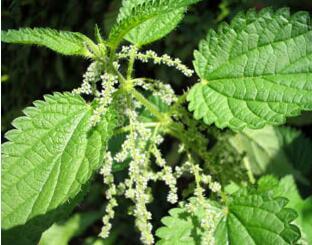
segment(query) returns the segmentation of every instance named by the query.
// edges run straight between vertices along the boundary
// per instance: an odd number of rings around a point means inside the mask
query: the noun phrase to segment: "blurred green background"
[[[3,135],[10,127],[10,121],[22,114],[22,109],[30,105],[34,100],[42,99],[43,95],[57,91],[70,91],[80,85],[83,74],[89,62],[81,58],[60,56],[44,48],[10,45],[2,45],[2,62],[1,66],[2,76],[1,80],[2,92],[1,102],[2,116],[1,128],[3,141]],[[2,29],[25,27],[48,27],[65,30],[78,31],[93,37],[93,30],[96,23],[101,27],[103,33],[107,35],[116,17],[120,4],[120,0],[15,0],[11,1],[5,0],[2,3]],[[302,10],[312,11],[312,0],[238,0],[208,1],[204,0],[200,3],[191,7],[183,21],[176,30],[165,38],[148,47],[161,54],[166,53],[179,58],[188,66],[192,66],[193,50],[197,47],[199,40],[204,37],[208,29],[216,26],[220,21],[229,20],[239,11],[251,8],[260,9],[267,6],[272,6],[276,8],[287,6],[293,11]],[[101,184],[101,177],[97,176],[87,200],[76,209],[77,214],[64,224],[61,230],[56,227],[52,236],[61,238],[53,242],[49,237],[49,244],[65,244],[69,241],[73,244],[139,244],[139,236],[135,231],[133,218],[127,216],[127,208],[129,204],[123,198],[123,204],[117,208],[118,217],[114,222],[112,237],[104,242],[95,238],[101,227],[102,208],[105,203],[104,191]],[[196,82],[196,77],[189,79],[184,77],[174,70],[164,67],[137,63],[135,73],[139,76],[146,76],[170,82],[178,94]],[[154,226],[159,226],[159,220],[171,206],[163,202],[167,195],[162,191],[165,187],[160,184],[153,187],[158,197],[150,208],[153,212]],[[310,129],[312,118],[311,113],[306,113],[298,119],[289,119],[289,124],[302,130],[305,135],[312,139],[312,134]],[[165,149],[168,156],[173,158],[171,148]],[[85,214],[80,216],[81,211]],[[45,244],[43,240],[40,244]]]

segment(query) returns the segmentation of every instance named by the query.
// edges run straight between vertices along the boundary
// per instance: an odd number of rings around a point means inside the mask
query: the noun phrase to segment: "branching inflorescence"
[[[92,95],[97,99],[99,105],[93,112],[92,121],[95,126],[111,104],[113,96],[117,97],[120,89],[129,89],[129,93],[124,97],[117,99],[122,107],[118,110],[124,119],[126,136],[120,151],[113,156],[110,152],[106,152],[105,164],[101,170],[107,188],[106,195],[108,202],[106,208],[106,214],[103,218],[103,226],[100,236],[104,238],[108,237],[111,226],[110,222],[114,215],[114,209],[117,205],[116,195],[122,195],[131,200],[134,205],[132,214],[135,218],[135,223],[141,234],[141,241],[145,244],[154,244],[154,238],[152,234],[151,213],[147,208],[147,204],[152,200],[149,184],[152,181],[162,181],[168,186],[169,190],[166,201],[173,204],[178,202],[177,179],[185,174],[194,176],[196,180],[196,186],[194,190],[194,195],[198,202],[204,203],[206,186],[213,192],[219,193],[222,185],[212,180],[212,175],[205,175],[203,171],[191,156],[191,150],[194,146],[189,144],[197,141],[181,141],[183,148],[179,153],[186,152],[187,160],[179,166],[169,166],[158,147],[163,141],[163,135],[170,131],[171,121],[179,126],[180,130],[185,130],[185,125],[177,123],[175,119],[181,117],[182,104],[169,84],[165,84],[160,81],[147,78],[123,78],[119,70],[118,60],[111,70],[105,71],[105,64],[100,62],[93,62],[86,71],[81,87],[73,91],[74,93]],[[155,64],[164,64],[170,67],[174,67],[187,76],[191,76],[194,72],[182,64],[179,59],[173,59],[167,55],[158,56],[154,51],[149,50],[144,53],[139,52],[135,46],[123,46],[121,50],[117,55],[117,59],[129,59],[129,65],[133,65],[132,60],[137,59],[143,62],[151,61]],[[149,101],[133,93],[136,86],[160,99],[161,103],[181,109],[174,109],[171,114],[160,112],[158,108]],[[114,162],[122,163],[130,158],[128,166],[128,177],[122,182],[117,184],[114,180],[113,166]],[[145,106],[148,102],[147,110],[150,106],[157,111],[157,121],[147,127],[140,117],[140,109]],[[159,165],[159,171],[154,171],[153,164]],[[96,83],[100,81],[101,89],[97,89]],[[204,137],[200,135],[197,143],[202,141]],[[193,124],[192,130],[196,130],[197,125]],[[209,220],[202,226],[208,227]],[[133,67],[130,67],[130,71],[131,75]]]

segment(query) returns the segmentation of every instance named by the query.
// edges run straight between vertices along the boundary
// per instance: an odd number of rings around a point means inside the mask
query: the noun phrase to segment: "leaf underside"
[[[113,47],[117,47],[123,38],[136,45],[141,46],[150,43],[159,39],[166,35],[175,28],[182,19],[187,6],[200,1],[201,0],[169,0],[165,1],[161,0],[124,0],[117,19],[117,24],[113,27],[109,36],[109,40]]]
[[[93,172],[103,162],[103,151],[110,136],[115,123],[113,114],[109,111],[102,120],[95,128],[91,129],[90,119],[92,115],[92,108],[79,96],[68,93],[57,93],[45,96],[45,101],[34,101],[34,107],[25,108],[24,112],[26,116],[18,118],[12,123],[15,128],[5,135],[9,141],[2,145],[2,229],[8,229],[21,225],[29,221],[59,208],[67,204],[68,200],[75,198],[89,180]],[[49,219],[50,224],[56,220]],[[63,218],[55,216],[55,219]],[[43,227],[45,222],[43,219]]]
[[[13,29],[1,32],[1,42],[20,44],[25,44],[43,46],[48,48],[56,52],[60,53],[64,55],[74,55],[89,56],[89,52],[86,47],[85,43],[92,42],[88,37],[78,32],[60,31],[48,28],[21,28],[17,30]]]
[[[300,182],[307,184],[308,180],[304,177],[302,173],[309,173],[310,165],[312,154],[311,150],[312,148],[312,144],[310,140],[304,137],[304,136],[301,132],[291,128],[285,127],[279,127],[267,126],[263,128],[254,130],[246,128],[234,136],[230,138],[230,143],[236,148],[239,153],[246,154],[244,161],[248,161],[252,171],[257,175],[266,174],[270,173],[280,177],[289,174],[293,174]]]
[[[201,41],[199,48],[195,53],[194,67],[201,80],[201,82],[192,87],[188,95],[189,110],[194,112],[195,119],[203,119],[206,124],[215,123],[217,127],[222,128],[229,127],[233,129],[241,129],[245,127],[254,128],[261,128],[267,124],[278,125],[285,122],[286,117],[298,115],[302,110],[312,110],[312,31],[309,14],[305,12],[298,12],[291,16],[288,9],[280,9],[274,12],[270,9],[264,9],[258,13],[252,10],[245,14],[241,13],[233,19],[230,25],[224,23],[220,25],[217,31],[210,30],[205,40]]]
[[[43,233],[38,245],[68,245],[71,240],[75,237],[82,234],[87,228],[102,216],[102,211],[88,211],[90,212],[77,213],[72,216],[67,220],[62,222],[53,224],[50,228]]]

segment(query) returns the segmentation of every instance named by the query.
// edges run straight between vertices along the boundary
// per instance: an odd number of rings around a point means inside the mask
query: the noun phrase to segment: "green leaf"
[[[258,193],[258,191],[254,191],[242,190],[233,195],[227,206],[227,213],[220,222],[217,227],[215,233],[215,240],[216,244],[239,244],[243,245],[258,244],[294,244],[300,237],[300,232],[298,228],[290,223],[298,216],[294,210],[285,208],[288,200],[282,197],[273,197],[267,193]]]
[[[297,209],[299,213],[299,220],[295,222],[297,222],[301,228],[303,232],[302,240],[305,241],[307,241],[307,244],[312,244],[312,232],[311,234],[312,226],[312,196],[308,197],[310,198],[305,199],[300,207],[300,211],[299,208]]]
[[[105,239],[98,237],[89,237],[85,239],[82,245],[113,245],[118,244],[119,237],[118,236],[120,232],[116,230],[112,230],[110,233],[109,237]]]
[[[297,189],[296,183],[295,182],[293,176],[288,175],[283,178],[279,181],[275,178],[271,176],[267,176],[263,177],[259,180],[259,184],[262,189],[269,188],[273,190],[275,196],[282,196],[286,197],[289,201],[286,207],[294,209],[298,214],[298,218],[294,220],[294,223],[298,225],[301,230],[302,236],[298,244],[312,244],[312,236],[311,232],[312,228],[312,196],[303,200]]]
[[[311,161],[312,155],[312,143],[310,139],[306,137],[298,130],[290,128],[285,127],[279,128],[278,129],[280,135],[280,141],[284,143],[284,148],[285,153],[292,163],[295,168],[299,170],[307,176],[312,167],[312,163]]]
[[[88,57],[92,56],[85,45],[93,43],[88,37],[78,32],[60,31],[48,28],[21,28],[17,30],[12,29],[5,31],[1,31],[1,41],[7,43],[24,44],[44,46],[56,52],[60,53],[64,55],[79,55]]]
[[[6,244],[23,245],[34,244],[38,244],[40,238],[43,232],[49,228],[53,223],[68,216],[72,212],[76,205],[82,201],[88,190],[90,186],[88,182],[87,184],[82,186],[82,189],[75,197],[70,199],[64,204],[55,209],[52,210],[47,213],[35,217],[29,220],[24,224],[15,226],[9,229],[3,229],[1,232],[2,238],[2,242]]]
[[[203,119],[206,124],[215,123],[217,127],[222,128],[229,127],[236,130],[246,127],[253,128],[263,128],[266,124],[277,125],[284,123],[287,117],[299,115],[302,110],[312,110],[312,31],[309,14],[305,12],[298,12],[291,16],[288,9],[280,9],[274,12],[270,9],[265,9],[257,13],[252,10],[244,14],[240,14],[233,19],[230,25],[224,23],[220,25],[217,31],[210,30],[205,40],[201,41],[199,48],[195,53],[194,67],[201,80],[201,82],[192,87],[187,98],[189,102],[189,110],[193,111],[196,119]]]
[[[15,128],[7,133],[6,137],[9,141],[2,145],[2,228],[6,230],[16,227],[40,218],[40,223],[43,230],[61,217],[53,212],[59,208],[67,205],[70,199],[71,204],[89,180],[93,172],[99,167],[103,160],[106,144],[112,133],[115,125],[115,116],[112,110],[109,110],[96,127],[92,129],[90,119],[94,109],[79,96],[68,93],[56,93],[52,95],[45,96],[45,101],[38,101],[34,102],[35,107],[26,108],[24,112],[26,116],[18,118],[12,123]],[[52,213],[52,216],[45,220],[43,215]]]
[[[159,96],[155,96],[151,95],[147,97],[149,98],[148,99],[160,112],[165,113],[169,111],[170,107],[164,102],[163,102]],[[139,115],[141,121],[144,122],[153,122],[157,121],[154,115],[146,108],[144,108],[142,112]]]
[[[161,239],[157,243],[157,245],[181,245],[179,244],[192,245],[201,244],[201,238],[203,234],[203,231],[200,226],[200,222],[204,217],[206,210],[196,204],[196,199],[190,199],[190,202],[196,207],[194,215],[187,211],[187,209],[184,204],[180,207],[169,210],[169,215],[161,219],[161,222],[165,225],[156,231],[156,235]],[[219,209],[209,204],[210,210],[217,210]]]
[[[310,182],[304,177],[304,173],[308,173],[311,168],[312,148],[312,142],[299,131],[294,129],[269,126],[263,127],[265,128],[255,130],[251,129],[245,129],[240,132],[230,139],[230,142],[239,153],[245,153],[246,155],[244,159],[248,165],[250,165],[252,172],[258,175],[269,173],[280,177],[289,174],[293,174],[297,179],[303,183],[307,184]]]
[[[126,138],[127,133],[123,133],[121,134],[113,135],[109,142],[108,146],[108,150],[112,153],[113,156],[119,152],[121,151],[122,145]],[[131,159],[129,153],[129,157],[126,160],[122,162],[118,162],[114,160],[113,159],[112,171],[115,173],[121,171],[122,171],[128,167]]]
[[[210,239],[214,239],[215,245],[230,244],[250,245],[253,244],[273,244],[271,245],[294,244],[300,237],[300,232],[297,226],[291,224],[297,216],[295,211],[285,207],[288,201],[283,197],[276,197],[273,193],[272,188],[264,191],[259,187],[259,189],[253,188],[243,188],[228,197],[226,205],[219,207],[213,205],[206,211],[199,213],[195,212],[194,216],[190,216],[185,206],[178,209],[173,209],[169,212],[171,216],[163,218],[162,222],[165,226],[157,230],[155,234],[161,238],[158,244],[187,244],[200,244],[204,238],[204,233],[200,226],[200,222],[203,221],[203,216],[205,212],[218,212],[221,217],[215,221],[209,219],[209,224],[213,227]]]
[[[115,49],[124,38],[134,44],[141,46],[150,43],[159,39],[166,35],[175,28],[182,19],[187,6],[200,1],[201,0],[169,0],[165,1],[161,0],[123,0],[121,9],[117,19],[117,24],[113,27],[109,36],[109,40],[114,49]]]
[[[101,217],[103,212],[99,211],[92,211],[94,212],[77,213],[75,214],[67,220],[53,225],[48,230],[44,232],[40,240],[39,245],[67,245],[71,239],[81,234],[92,224]]]

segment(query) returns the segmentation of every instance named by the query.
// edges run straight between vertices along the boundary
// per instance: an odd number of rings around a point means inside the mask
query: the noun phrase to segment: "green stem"
[[[150,112],[156,116],[159,121],[164,121],[165,117],[168,120],[168,118],[162,113],[158,110],[156,106],[155,106],[149,101],[139,92],[134,88],[132,86],[132,80],[126,79],[124,77],[116,68],[112,63],[112,56],[113,58],[112,54],[109,61],[110,67],[114,73],[118,76],[119,80],[123,86],[127,89],[130,87],[129,92],[129,94],[133,95],[137,100],[147,108]],[[171,120],[171,119],[169,120],[170,122]]]
[[[228,204],[228,199],[227,195],[225,191],[221,191],[220,194],[222,202],[226,204],[227,206]]]
[[[173,122],[167,127],[167,133],[181,141],[183,144],[191,150],[195,152],[199,155],[200,155],[198,151],[193,146],[193,144],[190,144],[189,140],[185,137],[183,126],[181,123]]]
[[[247,171],[247,175],[251,184],[255,184],[256,181],[251,169],[251,167],[247,159],[245,157],[243,160],[243,163]]]
[[[144,80],[144,81],[153,83],[160,82],[159,80],[151,79],[152,78],[140,77],[142,78],[136,78],[131,80],[134,81],[140,81]]]
[[[121,133],[129,132],[131,129],[130,125],[123,127],[118,129],[114,131],[114,135],[123,134]],[[142,126],[146,128],[151,128],[158,127],[159,125],[159,123],[149,122],[151,123],[142,123]]]
[[[191,162],[192,168],[194,175],[197,188],[201,187],[200,186],[201,179],[200,174],[198,170],[195,166],[193,159],[190,152],[187,152],[187,156],[190,162]]]
[[[147,142],[147,146],[148,144],[147,151],[150,156],[151,150],[152,152],[152,147],[156,147],[155,141],[155,137],[156,137],[159,130],[160,125],[158,122],[158,125],[154,128],[153,133],[148,143]]]
[[[135,47],[132,47],[130,54],[129,62],[128,66],[127,75],[127,80],[131,80],[133,69],[135,58],[136,51]]]
[[[121,84],[125,85],[123,84],[127,84],[127,81],[124,77],[116,68],[113,64],[111,64],[111,68],[115,74],[116,75],[118,76],[119,80],[121,83]]]
[[[135,98],[151,112],[159,121],[162,125],[163,129],[168,133],[179,140],[191,150],[197,154],[201,158],[206,161],[208,156],[202,153],[185,134],[185,129],[181,123],[174,122],[170,114],[160,112],[156,106],[148,100],[138,91],[133,87],[133,80],[136,79],[131,80],[131,75],[133,65],[131,59],[130,59],[128,68],[128,72],[127,76],[130,77],[129,79],[125,79],[123,75],[116,69],[112,63],[114,55],[111,52],[111,58],[110,56],[109,64],[112,70],[118,77],[125,90],[126,90],[128,95],[132,95]],[[182,104],[187,96],[184,93],[179,99],[177,103]],[[154,79],[143,78],[145,81],[154,82]]]
[[[96,95],[97,87],[96,86],[96,82],[92,82],[91,87],[93,96],[94,95]]]
[[[154,105],[149,101],[139,92],[134,88],[131,90],[131,94],[143,105],[153,114],[160,120],[158,121],[164,121],[164,114],[159,111],[155,105]]]

